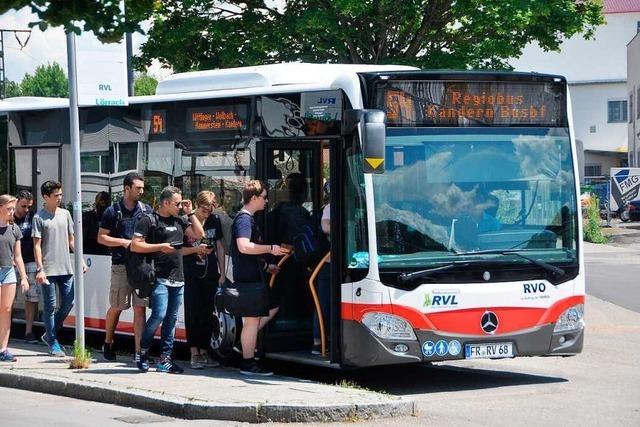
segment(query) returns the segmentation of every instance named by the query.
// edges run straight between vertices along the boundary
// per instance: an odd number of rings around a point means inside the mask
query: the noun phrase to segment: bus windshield
[[[462,253],[465,258],[493,261],[500,255],[500,262],[523,263],[528,262],[516,253],[499,253],[510,250],[547,263],[576,263],[578,217],[570,138],[568,128],[524,128],[502,127],[462,128],[387,128],[385,174],[373,175],[378,258],[380,268],[421,268],[460,260]]]

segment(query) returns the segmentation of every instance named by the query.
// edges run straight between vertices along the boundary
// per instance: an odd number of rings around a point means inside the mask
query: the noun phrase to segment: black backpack
[[[132,286],[138,297],[142,298],[146,298],[150,296],[156,279],[155,270],[153,260],[153,254],[145,254],[133,252],[130,247],[125,250],[125,266],[128,283]],[[164,225],[158,221],[156,212],[142,214],[151,220],[151,226],[149,235],[147,239],[149,243],[155,243],[155,234],[158,229],[164,228]]]
[[[294,247],[293,256],[296,261],[308,269],[314,269],[317,265],[330,249],[330,243],[326,234],[322,231],[321,222],[323,208],[321,208],[310,215],[306,224],[302,224],[292,242]]]

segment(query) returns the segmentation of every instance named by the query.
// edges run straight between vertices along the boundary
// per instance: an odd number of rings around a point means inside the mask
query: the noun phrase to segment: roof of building
[[[636,12],[640,12],[640,0],[604,0],[604,4],[603,11],[606,14],[623,13]]]

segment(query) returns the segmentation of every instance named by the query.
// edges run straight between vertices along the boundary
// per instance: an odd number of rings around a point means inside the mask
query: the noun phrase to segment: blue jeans
[[[330,312],[330,264],[326,262],[320,270],[316,279],[316,288],[322,313],[324,319],[325,331],[326,336],[328,337],[328,331],[326,327],[329,323],[328,317]],[[319,320],[317,315],[314,311],[313,326],[313,339],[321,339]]]
[[[161,333],[161,357],[171,357],[174,340],[175,329],[179,308],[181,307],[183,299],[184,286],[167,286],[168,280],[159,278],[155,282],[154,288],[150,297],[151,314],[146,323],[141,340],[141,348],[147,350],[151,347],[156,329],[162,324]]]
[[[49,344],[54,344],[57,340],[57,333],[62,327],[65,319],[73,307],[74,297],[74,286],[73,275],[60,275],[58,276],[47,276],[48,284],[38,285],[41,286],[43,301],[43,320],[46,331],[46,339]],[[61,302],[56,312],[55,310],[56,304],[56,285],[58,286],[60,294]]]

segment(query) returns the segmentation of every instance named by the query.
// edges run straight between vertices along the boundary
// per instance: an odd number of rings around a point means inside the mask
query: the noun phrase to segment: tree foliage
[[[155,12],[149,37],[136,61],[137,68],[142,69],[156,59],[178,71],[227,67],[289,61],[358,63],[390,63],[414,65],[423,68],[510,68],[507,59],[520,56],[525,45],[536,41],[544,50],[558,50],[563,39],[580,33],[586,38],[592,36],[597,26],[603,23],[602,0],[405,0],[288,0],[279,8],[277,2],[266,0],[221,1],[209,0],[165,0]]]
[[[32,12],[38,15],[40,20],[30,24],[30,26],[37,26],[43,31],[49,26],[63,26],[66,32],[74,32],[79,35],[81,31],[93,32],[100,41],[107,43],[121,40],[124,33],[137,31],[142,32],[139,23],[150,17],[160,4],[162,0],[130,0],[125,2],[126,16],[121,12],[119,0],[0,0],[0,14],[12,9],[21,9],[25,7],[30,7]]]
[[[135,96],[154,95],[158,84],[158,80],[146,73],[140,73],[134,80],[134,92]]]
[[[16,97],[21,96],[21,87],[19,83],[9,80],[5,79],[5,98]]]
[[[68,97],[68,79],[59,63],[54,62],[53,64],[42,65],[37,67],[33,75],[26,74],[20,84],[20,96],[26,96],[55,97]]]

